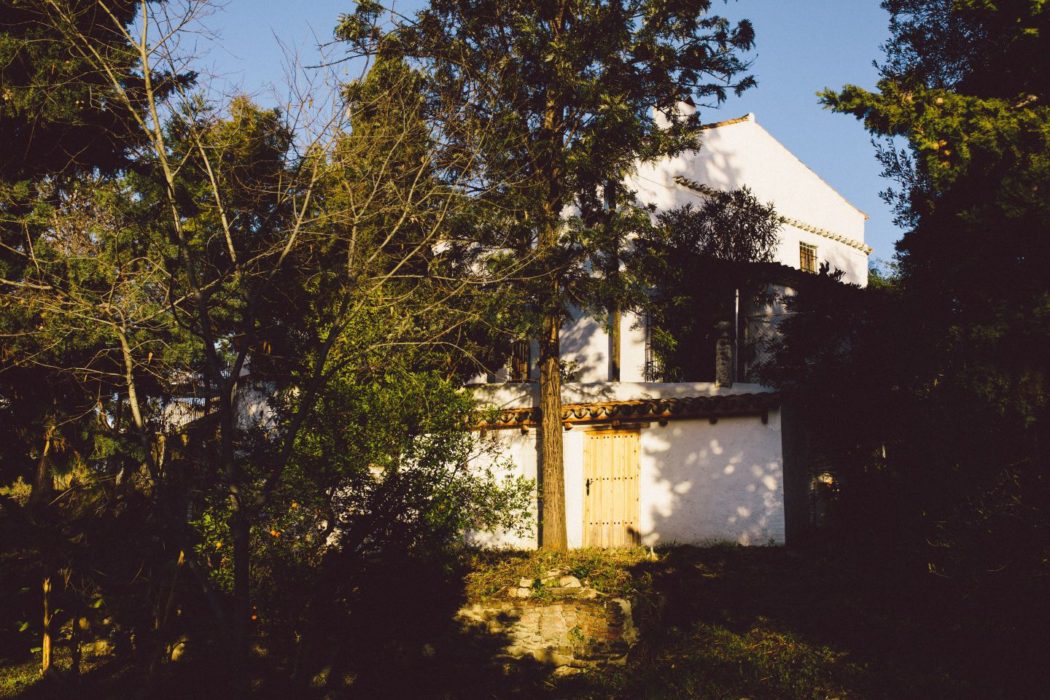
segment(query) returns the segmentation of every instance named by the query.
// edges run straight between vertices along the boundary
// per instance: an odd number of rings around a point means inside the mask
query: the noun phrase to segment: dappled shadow
[[[782,543],[784,538],[783,473],[778,413],[773,413],[765,423],[757,417],[721,418],[716,424],[706,420],[673,421],[662,427],[653,426],[641,433],[641,470],[642,488],[640,522],[643,543],[650,545],[726,541],[744,545]]]
[[[570,311],[570,317],[562,327],[559,341],[562,361],[571,380],[584,383],[608,381],[610,374],[610,357],[609,336],[606,326],[600,323],[590,314],[581,309],[573,307]]]
[[[688,151],[674,157],[639,166],[636,173],[628,178],[628,185],[634,190],[640,203],[655,206],[658,211],[665,211],[688,204],[695,206],[702,202],[699,193],[678,181],[682,179],[723,191],[735,190],[748,183],[744,178],[741,154],[724,144],[725,138],[718,130],[708,130],[701,134],[701,148],[697,151]]]

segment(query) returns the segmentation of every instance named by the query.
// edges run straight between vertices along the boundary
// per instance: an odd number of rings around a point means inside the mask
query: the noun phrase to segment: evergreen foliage
[[[657,225],[642,230],[634,241],[628,264],[643,292],[641,305],[651,329],[651,345],[661,378],[665,381],[714,381],[715,345],[720,333],[717,327],[720,322],[736,323],[738,300],[742,314],[766,296],[766,287],[775,280],[769,278],[768,269],[750,264],[772,262],[781,223],[772,205],[760,203],[747,187],[729,192],[710,191],[697,209],[690,204],[657,215]]]
[[[708,104],[722,101],[730,91],[740,93],[754,84],[742,54],[753,46],[753,29],[747,20],[734,25],[712,12],[710,0],[557,1],[437,0],[413,18],[396,18],[387,25],[382,4],[369,0],[344,17],[336,33],[359,54],[399,56],[422,68],[426,103],[441,110],[433,122],[452,148],[479,154],[473,176],[481,199],[498,208],[517,254],[530,262],[520,277],[524,336],[539,340],[540,409],[547,417],[561,414],[559,329],[571,305],[598,307],[614,295],[615,284],[595,285],[596,271],[615,279],[619,269],[618,256],[626,221],[637,220],[631,196],[620,183],[638,159],[648,160],[697,146],[698,115],[680,109],[680,103]],[[550,420],[540,423],[544,475],[543,516],[544,547],[566,548],[561,426]],[[656,114],[667,115],[666,124],[657,123]]]
[[[857,535],[916,574],[939,576],[947,588],[997,612],[983,632],[989,650],[1029,637],[1048,619],[1044,596],[1036,592],[1047,583],[1050,548],[1047,432],[1050,367],[1045,349],[1050,343],[1050,279],[1044,271],[1050,250],[1050,211],[1047,204],[1050,109],[1046,104],[1048,7],[1042,2],[957,0],[889,0],[883,4],[891,13],[891,35],[876,92],[850,86],[821,94],[828,108],[858,117],[882,144],[881,159],[898,188],[888,194],[908,230],[898,245],[896,277],[877,277],[871,289],[800,295],[773,380],[790,389],[805,421],[816,430],[809,450],[817,466],[835,471],[841,491],[840,532]],[[1017,659],[1031,659],[1013,644]]]
[[[107,14],[103,3],[81,3],[100,12],[89,20],[57,2],[33,16],[34,52],[74,52],[112,100],[130,113],[109,160],[61,162],[34,155],[17,175],[35,178],[5,214],[4,276],[0,299],[0,407],[6,444],[0,455],[0,517],[17,550],[12,606],[22,606],[45,580],[53,591],[44,601],[62,612],[42,629],[26,621],[26,635],[58,640],[64,626],[116,641],[119,653],[152,673],[180,636],[227,657],[234,689],[243,683],[261,604],[276,623],[268,632],[293,645],[320,606],[347,590],[298,588],[291,599],[269,577],[317,583],[332,566],[364,578],[379,559],[446,558],[465,528],[519,524],[532,485],[467,467],[477,448],[465,425],[473,406],[454,384],[468,364],[455,347],[499,303],[476,295],[489,279],[482,247],[459,245],[450,233],[471,225],[471,201],[455,183],[456,155],[438,161],[410,71],[396,61],[377,66],[362,83],[352,85],[312,138],[282,110],[261,108],[242,96],[214,105],[181,83],[158,78],[153,65],[181,65],[177,31],[190,19],[138,4],[156,31],[137,36],[127,31],[136,13]],[[120,39],[113,53],[101,49],[99,33]],[[16,634],[2,642],[23,652],[31,646]],[[24,27],[18,23],[2,40],[12,42]],[[58,101],[65,99],[63,83],[50,87]],[[79,649],[79,631],[61,642]],[[83,86],[68,85],[74,103]]]

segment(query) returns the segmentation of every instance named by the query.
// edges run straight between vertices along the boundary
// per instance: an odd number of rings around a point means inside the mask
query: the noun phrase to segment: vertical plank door
[[[584,443],[584,546],[615,547],[634,545],[638,540],[639,500],[639,435],[638,431],[600,430],[586,433]]]

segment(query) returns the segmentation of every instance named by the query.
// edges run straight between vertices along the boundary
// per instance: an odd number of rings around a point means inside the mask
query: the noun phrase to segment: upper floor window
[[[817,273],[817,247],[813,245],[805,243],[800,243],[800,269],[807,272]]]

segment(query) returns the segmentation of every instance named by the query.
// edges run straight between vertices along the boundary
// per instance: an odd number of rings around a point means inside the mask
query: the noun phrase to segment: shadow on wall
[[[643,430],[641,440],[640,526],[643,543],[647,545],[695,544],[718,541],[726,541],[744,545],[783,544],[784,538],[783,473],[780,452],[779,415],[772,413],[767,426],[757,418],[725,418],[715,424],[705,421],[678,421],[665,427]]]
[[[700,195],[677,182],[675,178],[684,178],[716,189],[728,191],[737,189],[746,184],[736,154],[718,149],[717,143],[720,137],[717,131],[706,131],[701,136],[701,147],[699,151],[686,152],[675,157],[641,165],[634,176],[629,179],[629,186],[635,189],[639,203],[655,206],[658,211],[664,211],[692,203],[695,208],[701,201]],[[706,146],[711,141],[712,149]]]
[[[639,469],[638,539],[645,545],[697,544],[716,541],[747,545],[783,544],[785,540],[785,514],[780,412],[772,411],[766,425],[757,417],[723,417],[714,424],[707,420],[678,420],[660,428],[655,422],[640,431],[638,463]],[[489,439],[499,440],[496,448],[521,476],[536,479],[536,503],[531,530],[526,536],[508,532],[476,533],[468,541],[477,545],[530,548],[543,539],[539,519],[542,512],[542,469],[539,439],[534,429],[527,432],[494,430]],[[566,435],[566,500],[569,538],[574,547],[585,543],[582,529],[586,497],[583,462],[585,429],[575,429]]]
[[[560,338],[561,355],[568,381],[589,383],[607,381],[609,377],[609,338],[606,326],[581,309],[573,308],[569,320],[562,328]]]

